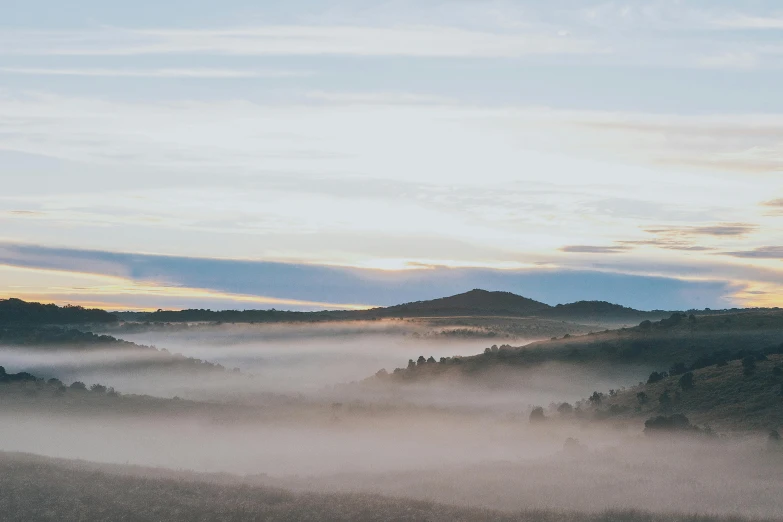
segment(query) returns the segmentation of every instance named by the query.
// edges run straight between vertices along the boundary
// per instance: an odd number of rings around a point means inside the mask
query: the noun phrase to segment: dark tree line
[[[78,306],[67,305],[62,307],[52,304],[44,304],[33,302],[27,302],[14,298],[0,300],[0,324],[30,324],[39,325],[101,323],[113,323],[118,321],[117,317],[110,313],[100,309],[89,309]]]

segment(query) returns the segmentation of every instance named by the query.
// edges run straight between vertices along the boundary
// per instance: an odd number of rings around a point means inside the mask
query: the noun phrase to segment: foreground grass
[[[20,454],[0,453],[0,518],[5,520],[46,521],[79,521],[102,520],[125,521],[244,521],[248,520],[303,521],[341,520],[348,521],[484,521],[597,522],[602,521],[665,522],[684,521],[697,522],[750,520],[746,519],[688,515],[661,515],[631,511],[585,514],[535,511],[512,513],[455,507],[428,502],[368,495],[293,493],[284,490],[243,484],[238,477],[204,475],[66,461]]]

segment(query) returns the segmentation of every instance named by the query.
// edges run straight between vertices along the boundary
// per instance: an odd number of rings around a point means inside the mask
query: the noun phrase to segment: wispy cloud
[[[313,74],[307,71],[275,70],[224,69],[214,68],[191,68],[133,69],[111,68],[39,68],[17,67],[0,67],[0,73],[22,75],[51,76],[119,77],[160,78],[228,79],[249,78],[283,78],[307,76]]]
[[[0,53],[26,55],[108,55],[181,54],[252,55],[340,55],[373,56],[471,57],[515,57],[546,54],[579,54],[606,53],[608,49],[584,40],[578,40],[565,35],[538,33],[483,32],[454,27],[432,26],[398,27],[339,26],[262,26],[258,27],[215,29],[127,29],[117,28],[89,31],[56,31],[51,32],[7,31],[0,34]]]
[[[767,211],[767,215],[776,216],[783,216],[783,197],[778,199],[771,200],[762,203],[761,206],[769,210]]]
[[[577,253],[600,254],[616,254],[626,252],[632,248],[628,246],[602,246],[580,245],[571,245],[560,248],[560,251],[568,253]]]
[[[722,252],[720,254],[739,258],[758,259],[778,259],[783,260],[783,246],[765,246],[749,250],[738,251]]]
[[[401,92],[359,92],[355,93],[345,92],[335,92],[313,91],[306,94],[306,97],[311,100],[320,101],[335,104],[358,105],[411,105],[456,104],[457,100],[443,96]]]
[[[133,308],[175,307],[212,300],[209,306],[255,308],[272,306],[299,309],[346,307],[334,303],[370,303],[376,305],[388,305],[455,294],[474,288],[510,291],[552,304],[570,302],[581,299],[607,300],[643,309],[666,308],[682,309],[724,305],[724,297],[732,286],[719,280],[687,281],[669,277],[654,277],[585,270],[551,269],[497,270],[482,268],[455,268],[431,267],[415,270],[392,271],[226,259],[195,258],[53,248],[31,245],[0,243],[0,289],[13,295],[34,296],[35,286],[25,287],[24,281],[38,282],[43,274],[50,279],[60,273],[79,273],[79,278],[68,284],[61,283],[57,291],[50,294],[58,302],[100,301],[116,303],[133,303]],[[24,269],[37,272],[25,276]],[[9,288],[10,280],[16,286]]]
[[[724,237],[728,236],[737,237],[745,236],[759,229],[758,225],[745,223],[723,223],[714,225],[674,227],[648,228],[644,231],[654,234],[668,236],[711,236]]]

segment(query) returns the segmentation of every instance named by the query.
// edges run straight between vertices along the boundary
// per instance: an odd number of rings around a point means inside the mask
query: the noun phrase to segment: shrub
[[[666,408],[667,407],[671,404],[672,400],[669,394],[669,390],[665,390],[664,392],[660,394],[659,399],[658,399],[661,406],[662,407]]]
[[[670,368],[669,373],[670,376],[680,375],[686,372],[687,368],[685,364],[681,362],[677,362]]]
[[[544,414],[544,411],[542,407],[538,406],[539,407],[534,407],[530,414],[529,419],[530,422],[533,423],[544,421],[546,418]]]
[[[587,448],[578,441],[580,440],[570,437],[565,440],[563,448],[564,452],[572,454],[580,453],[584,452]]]
[[[642,405],[646,404],[649,400],[649,399],[648,395],[644,392],[639,392],[635,395],[640,405]]]
[[[742,358],[743,373],[746,377],[754,374],[756,369],[756,358],[751,355]]]
[[[681,432],[697,430],[683,414],[675,414],[670,416],[659,416],[649,419],[645,423],[644,433],[649,434],[667,432]]]
[[[661,373],[655,371],[650,374],[650,375],[648,379],[647,384],[653,384],[662,381],[666,376],[665,372]]]
[[[603,398],[603,394],[599,392],[595,391],[594,391],[592,395],[589,397],[589,401],[595,406],[599,406],[601,403]]]
[[[557,411],[562,415],[567,415],[572,413],[573,411],[573,407],[569,403],[565,402],[558,406]]]
[[[767,441],[769,449],[776,450],[780,449],[783,445],[783,441],[779,432],[773,429],[769,433]]]
[[[694,386],[693,382],[694,378],[693,372],[687,372],[680,377],[679,382],[680,387],[684,390],[691,390]]]

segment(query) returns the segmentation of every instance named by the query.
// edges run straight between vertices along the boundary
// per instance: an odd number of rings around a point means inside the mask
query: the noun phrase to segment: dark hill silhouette
[[[586,319],[597,321],[621,322],[631,324],[646,319],[655,320],[670,316],[671,312],[647,312],[601,301],[580,301],[575,303],[553,306],[509,292],[474,289],[467,292],[446,297],[366,310],[341,310],[306,312],[271,310],[229,310],[217,311],[198,309],[175,311],[160,311],[149,313],[118,313],[121,319],[129,321],[171,322],[310,322],[360,320],[406,317],[456,317],[460,316],[487,317],[536,317],[566,321],[575,321]]]
[[[508,292],[498,291],[488,291],[480,289],[475,289],[468,292],[447,297],[430,300],[407,303],[374,310],[379,313],[390,316],[402,316],[406,315],[417,316],[444,316],[477,315],[502,316],[506,315],[517,316],[527,316],[534,315],[551,308],[549,305]]]
[[[52,304],[43,304],[35,302],[28,302],[14,298],[0,300],[0,324],[20,324],[53,325],[95,323],[110,323],[118,321],[117,317],[110,313],[100,309],[89,309],[78,306],[67,305],[62,307]]]
[[[656,311],[646,312],[603,301],[583,301],[553,306],[509,292],[474,289],[457,295],[365,310],[328,310],[308,312],[274,310],[224,310],[192,309],[175,311],[161,310],[149,313],[137,312],[115,312],[72,306],[59,307],[55,305],[26,302],[18,299],[0,300],[0,324],[61,325],[67,324],[112,323],[119,321],[142,322],[239,322],[243,323],[312,322],[344,321],[407,317],[536,317],[561,321],[586,321],[611,323],[634,324],[645,319],[656,320],[669,316],[671,312]]]
[[[600,320],[607,319],[632,321],[638,319],[661,319],[669,316],[672,312],[662,311],[658,310],[647,312],[604,301],[579,301],[574,303],[564,304],[560,304],[543,311],[537,315],[541,317],[571,319],[589,319]]]

